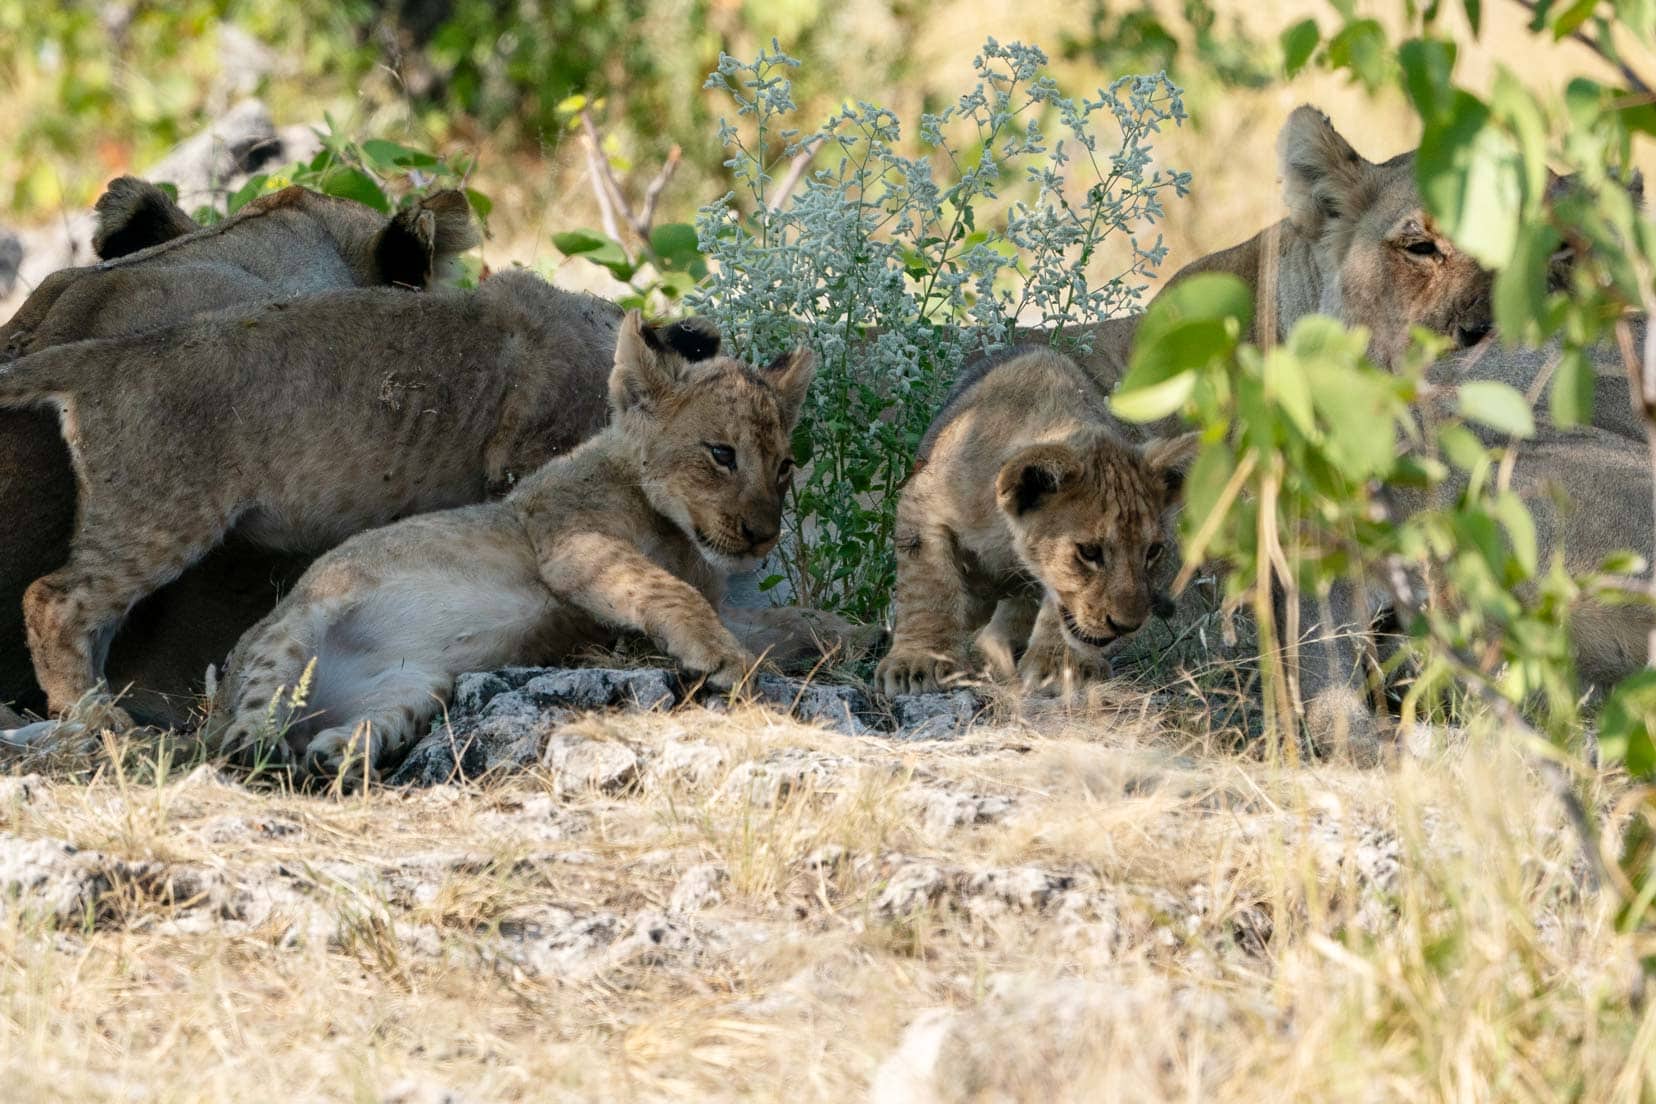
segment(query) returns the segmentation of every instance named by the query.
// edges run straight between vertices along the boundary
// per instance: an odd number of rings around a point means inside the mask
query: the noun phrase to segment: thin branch
[[[776,191],[767,204],[768,210],[779,211],[791,196],[820,146],[827,139],[820,134],[807,139],[802,147],[790,161],[788,169]]]
[[[1571,39],[1584,46],[1615,67],[1632,91],[1646,95],[1656,95],[1651,86],[1612,51],[1608,49],[1597,40],[1578,29],[1568,35]],[[1515,0],[1519,5],[1534,14],[1539,7],[1539,0]]]
[[[616,220],[615,208],[605,178],[609,173],[607,162],[602,154],[600,146],[591,133],[583,133],[582,138],[586,156],[588,172],[593,190],[599,206],[601,220],[607,236],[619,243],[621,239],[621,232]]]
[[[643,240],[648,243],[650,233],[659,199],[678,167],[682,158],[681,148],[675,144],[670,150],[665,163],[646,189],[640,214],[632,223]]]

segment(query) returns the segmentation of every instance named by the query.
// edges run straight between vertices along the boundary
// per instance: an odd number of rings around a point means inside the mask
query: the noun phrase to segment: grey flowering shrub
[[[1190,175],[1154,166],[1150,142],[1163,124],[1185,120],[1180,90],[1164,74],[1124,77],[1091,98],[1068,98],[1043,71],[1048,59],[1037,47],[989,41],[974,60],[975,86],[945,110],[920,116],[916,142],[906,144],[898,116],[875,103],[851,102],[815,130],[794,129],[791,72],[800,64],[773,45],[750,64],[724,54],[706,86],[730,95],[737,121],[722,120],[719,134],[736,187],[698,212],[698,247],[713,263],[709,278],[689,296],[689,306],[716,319],[736,353],[758,364],[803,341],[820,354],[818,378],[794,443],[806,472],[797,482],[779,570],[766,584],[787,582],[796,599],[872,621],[884,615],[895,578],[893,531],[897,496],[921,437],[968,355],[1033,340],[1086,346],[1086,324],[1134,309],[1165,250],[1153,228],[1163,216],[1163,193],[1186,194]],[[1124,242],[1119,270],[1099,280],[1094,273],[1102,244],[1113,236]],[[812,169],[789,188],[788,176],[809,158]]]

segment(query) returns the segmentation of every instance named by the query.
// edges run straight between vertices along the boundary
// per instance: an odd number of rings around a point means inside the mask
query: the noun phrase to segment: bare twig
[[[820,146],[824,137],[819,135],[806,140],[799,152],[791,159],[788,168],[779,185],[766,204],[771,211],[779,211],[791,196]]]
[[[617,242],[621,242],[621,232],[616,219],[614,203],[606,177],[613,180],[595,133],[590,129],[582,135],[589,175],[600,210],[600,216],[606,235]]]
[[[670,151],[666,161],[646,189],[641,209],[636,213],[628,201],[602,150],[602,138],[588,109],[582,109],[579,114],[584,144],[587,152],[589,173],[593,179],[594,190],[598,196],[607,234],[619,243],[622,239],[616,218],[617,212],[626,221],[639,240],[647,256],[654,256],[650,241],[650,235],[657,206],[661,196],[682,160],[681,149],[675,145]]]

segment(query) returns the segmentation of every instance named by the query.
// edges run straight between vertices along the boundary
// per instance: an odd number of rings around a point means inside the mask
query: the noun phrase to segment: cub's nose
[[[779,535],[779,527],[774,524],[762,524],[755,526],[744,518],[739,525],[741,534],[751,550],[759,554],[767,553],[775,543]]]
[[[1479,343],[1491,332],[1492,326],[1489,321],[1470,324],[1464,324],[1457,327],[1455,335],[1460,348],[1468,348]]]
[[[1118,637],[1127,635],[1137,630],[1143,623],[1142,619],[1129,624],[1117,620],[1113,617],[1106,615],[1105,620],[1107,626],[1112,633]]]

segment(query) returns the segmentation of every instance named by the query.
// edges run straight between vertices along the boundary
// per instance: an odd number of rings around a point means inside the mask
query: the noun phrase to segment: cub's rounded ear
[[[690,317],[661,328],[659,334],[664,344],[688,361],[697,362],[711,359],[717,355],[721,346],[721,336],[715,324],[709,319],[702,317]]]
[[[999,471],[996,481],[996,497],[1001,509],[1010,516],[1017,517],[1039,508],[1057,493],[1077,480],[1082,472],[1081,458],[1070,448],[1061,444],[1042,444],[1024,449],[1008,460]]]
[[[1200,448],[1200,435],[1196,432],[1190,432],[1175,437],[1151,439],[1142,446],[1141,455],[1153,474],[1159,478],[1170,500],[1181,497],[1186,474],[1195,460]]]
[[[1301,233],[1313,239],[1320,237],[1330,222],[1354,217],[1369,202],[1368,186],[1373,165],[1359,155],[1335,129],[1324,112],[1307,104],[1292,111],[1278,139],[1289,222]]]
[[[663,399],[677,384],[679,367],[684,360],[666,346],[655,331],[644,323],[641,312],[635,309],[628,312],[621,323],[617,336],[613,367],[609,382],[610,409],[616,414],[635,407],[652,405]]]
[[[776,392],[784,421],[790,429],[795,425],[801,412],[804,400],[816,368],[816,354],[806,347],[797,347],[791,351],[778,356],[761,370],[762,376]]]

